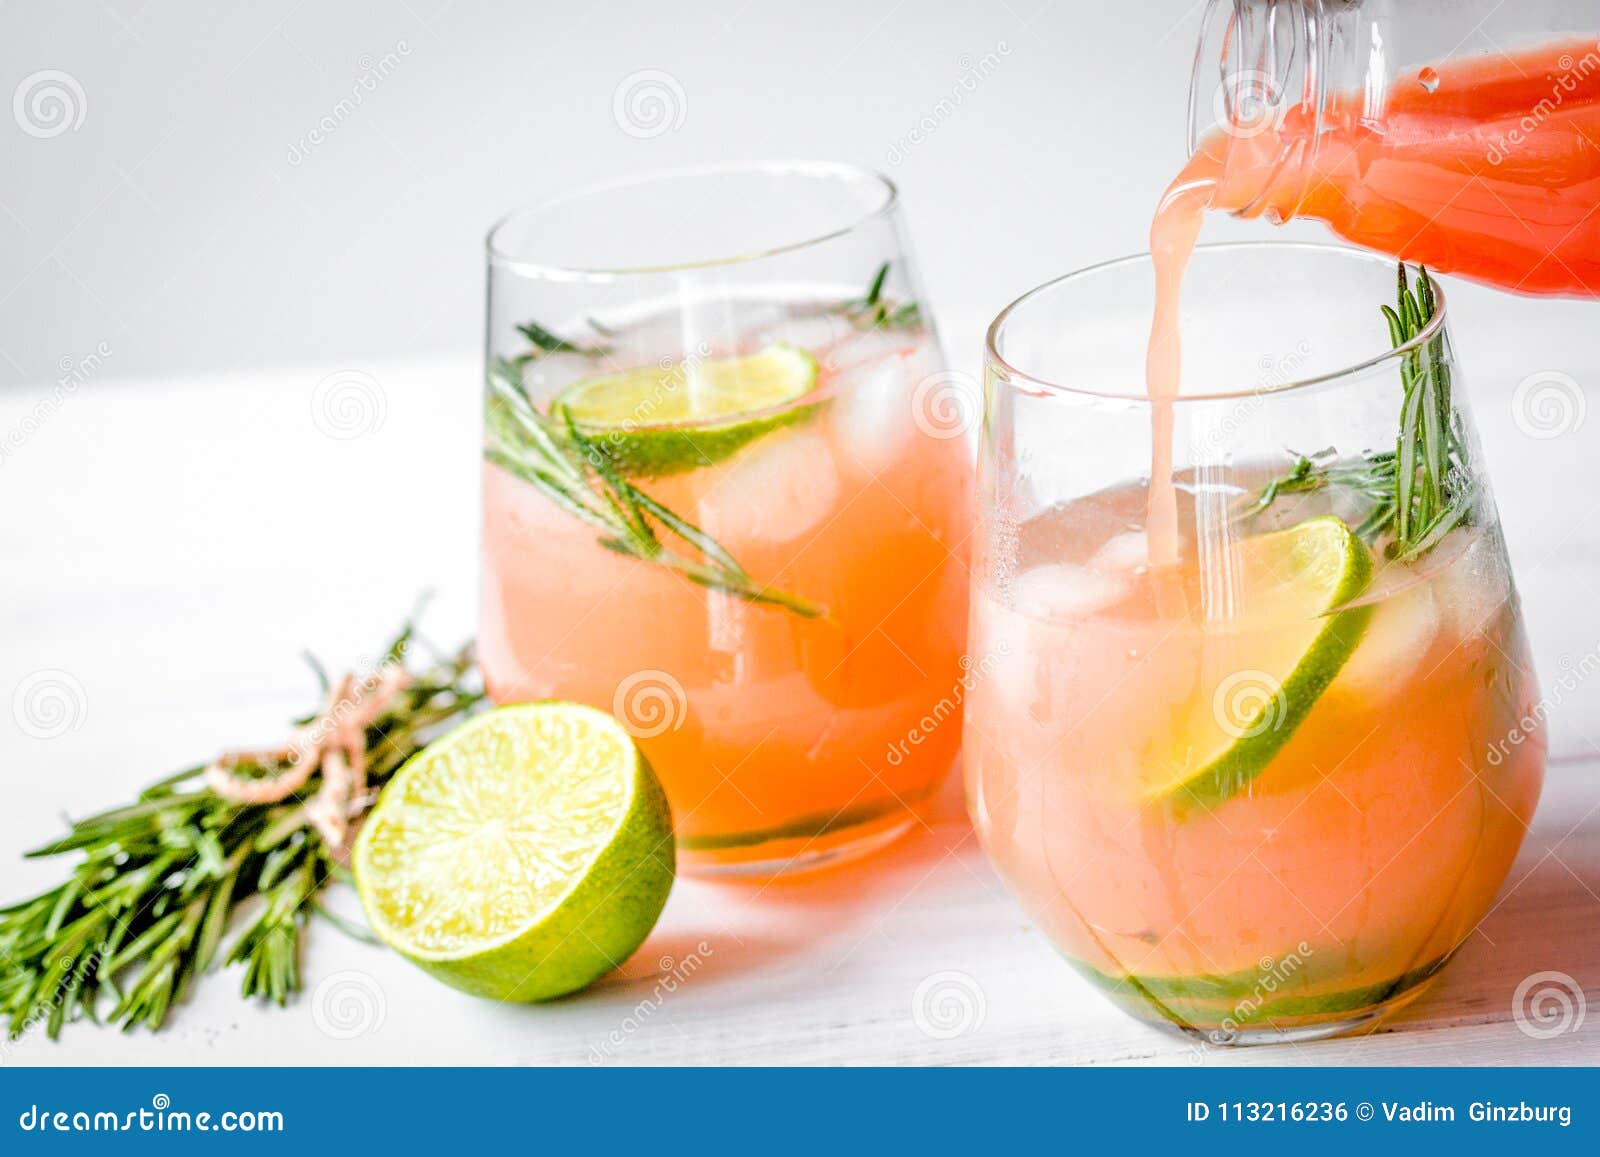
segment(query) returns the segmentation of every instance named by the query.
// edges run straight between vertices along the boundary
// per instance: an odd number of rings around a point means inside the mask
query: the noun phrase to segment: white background
[[[1188,79],[1203,5],[1199,0],[1145,0],[1137,4],[977,0],[919,3],[854,0],[567,4],[522,0],[213,4],[198,0],[33,1],[0,8],[0,95],[13,98],[38,71],[65,71],[74,81],[68,128],[42,140],[0,120],[0,384],[44,381],[107,342],[110,376],[224,369],[337,357],[395,358],[476,350],[482,330],[482,236],[509,209],[600,177],[696,161],[790,157],[836,159],[882,168],[900,184],[926,284],[956,364],[976,363],[983,323],[1021,290],[1068,269],[1143,249],[1152,203],[1184,155]],[[618,121],[618,95],[665,92],[667,110],[644,103],[645,130]],[[1260,236],[1265,226],[1219,221],[1208,237]],[[1291,225],[1280,236],[1319,236],[1317,226]]]
[[[727,158],[816,157],[881,167],[900,184],[926,287],[953,365],[976,372],[983,326],[1006,301],[1052,274],[1143,248],[1152,204],[1183,157],[1186,89],[1201,5],[1180,0],[719,3],[170,2],[33,2],[0,7],[0,185],[0,668],[5,697],[37,671],[67,671],[82,691],[75,726],[48,741],[19,731],[0,706],[0,901],[54,880],[58,866],[15,859],[70,815],[117,802],[143,781],[242,741],[267,740],[312,691],[296,653],[310,643],[335,663],[369,653],[424,585],[438,589],[432,632],[451,641],[472,631],[483,233],[507,209],[592,179],[666,165]],[[318,929],[308,977],[359,975],[355,998],[378,993],[386,1014],[353,1035],[329,1031],[326,999],[280,1012],[244,1008],[220,980],[160,1038],[79,1029],[54,1048],[33,1037],[0,1057],[52,1062],[578,1060],[651,990],[654,962],[711,938],[716,967],[626,1043],[618,1059],[1130,1060],[1182,1058],[1181,1047],[1135,1027],[1071,978],[989,875],[951,801],[931,833],[889,854],[871,888],[784,888],[753,901],[680,884],[660,933],[627,973],[577,1003],[512,1013],[447,993],[398,961]],[[1536,439],[1517,421],[1516,386],[1533,373],[1568,374],[1586,406],[1600,370],[1600,306],[1515,300],[1465,287],[1452,295],[1455,325],[1546,683],[1600,639],[1600,520],[1591,480],[1600,413]],[[1600,845],[1593,815],[1600,687],[1584,685],[1554,714],[1555,781],[1506,905],[1478,966],[1460,965],[1409,1032],[1259,1060],[1595,1059],[1594,1032],[1544,1048],[1506,1022],[1512,988],[1537,969],[1561,969],[1600,992]],[[944,970],[957,970],[987,993],[987,1016],[958,1039],[933,1038],[912,1021],[915,994]],[[331,437],[312,412],[318,382],[352,369],[381,383],[382,421],[353,439]],[[645,71],[670,100],[665,130],[642,138],[616,112],[617,93]],[[45,129],[14,109],[45,70],[70,76],[68,127]],[[102,366],[41,423],[35,420],[61,372],[103,349]],[[1223,221],[1207,237],[1262,236],[1270,227]],[[961,85],[987,55],[999,61],[974,88]]]
[[[1129,4],[989,0],[897,4],[873,1],[552,4],[546,0],[212,4],[203,0],[34,3],[0,9],[0,96],[40,69],[64,70],[82,86],[82,124],[47,140],[0,126],[0,382],[54,378],[57,361],[110,342],[116,374],[223,368],[346,355],[397,357],[474,348],[482,329],[482,239],[491,221],[518,205],[602,176],[702,160],[797,157],[845,160],[883,169],[901,184],[926,283],[937,306],[992,313],[1022,289],[1064,270],[1143,248],[1150,206],[1183,155],[1187,85],[1200,5],[1171,0]],[[613,101],[629,76],[664,71],[673,127],[643,139],[619,127]],[[991,53],[999,63],[969,91],[960,84]],[[334,126],[321,143],[292,154],[327,117]],[[368,90],[360,87],[388,55],[398,63]],[[973,333],[949,334],[962,354],[976,355]]]

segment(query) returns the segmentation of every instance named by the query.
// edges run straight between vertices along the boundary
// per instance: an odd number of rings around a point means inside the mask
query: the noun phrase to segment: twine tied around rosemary
[[[285,744],[277,748],[236,750],[224,753],[204,768],[204,780],[212,792],[226,801],[242,805],[268,805],[280,802],[304,788],[314,775],[321,773],[320,787],[304,807],[305,817],[336,856],[346,853],[351,821],[361,816],[369,805],[367,782],[367,727],[381,716],[395,696],[409,685],[411,677],[400,662],[390,660],[363,678],[347,673],[329,686],[323,708],[297,728]]]

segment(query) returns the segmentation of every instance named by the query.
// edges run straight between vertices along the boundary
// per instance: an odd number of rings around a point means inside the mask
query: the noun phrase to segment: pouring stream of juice
[[[1150,240],[1157,296],[1147,354],[1147,391],[1151,402],[1153,443],[1147,531],[1151,566],[1168,565],[1177,561],[1178,533],[1172,478],[1174,407],[1180,384],[1179,302],[1181,281],[1208,208],[1280,222],[1296,217],[1316,218],[1358,246],[1521,293],[1600,297],[1600,68],[1582,67],[1595,59],[1592,40],[1562,42],[1519,53],[1455,60],[1400,77],[1377,118],[1366,116],[1360,92],[1331,99],[1319,128],[1303,108],[1290,109],[1279,124],[1243,133],[1213,130],[1167,190],[1153,221]]]

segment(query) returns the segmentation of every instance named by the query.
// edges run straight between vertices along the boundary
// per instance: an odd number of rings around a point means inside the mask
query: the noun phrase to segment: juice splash
[[[1152,225],[1150,242],[1155,280],[1155,305],[1147,351],[1146,376],[1152,416],[1152,460],[1146,525],[1151,566],[1164,569],[1177,563],[1178,539],[1176,498],[1172,483],[1173,464],[1174,404],[1179,394],[1181,373],[1181,328],[1179,311],[1183,276],[1195,246],[1206,209],[1212,204],[1215,179],[1200,173],[1176,181],[1165,194]]]

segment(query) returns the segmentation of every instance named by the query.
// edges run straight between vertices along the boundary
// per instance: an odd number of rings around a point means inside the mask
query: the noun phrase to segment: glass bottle
[[[1408,260],[1521,292],[1600,296],[1600,64],[1600,12],[1590,0],[1527,0],[1513,5],[1484,0],[1209,0],[1197,52],[1189,100],[1189,163],[1179,183],[1215,182],[1210,205],[1247,217],[1320,219],[1349,241]]]

